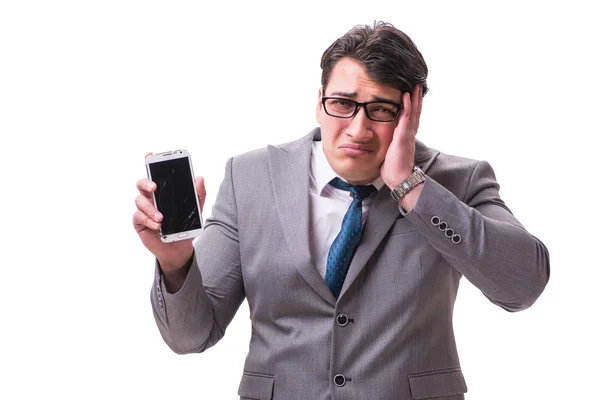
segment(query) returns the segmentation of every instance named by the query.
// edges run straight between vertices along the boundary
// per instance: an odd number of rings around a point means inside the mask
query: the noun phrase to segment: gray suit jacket
[[[415,209],[404,215],[385,187],[376,194],[366,220],[361,241],[353,259],[339,299],[335,299],[311,259],[309,248],[309,170],[312,140],[320,140],[319,128],[298,141],[258,150],[230,159],[211,216],[195,245],[193,263],[183,288],[173,295],[166,292],[158,266],[151,295],[155,318],[164,340],[177,353],[201,352],[218,342],[245,297],[248,301],[252,325],[251,341],[239,390],[242,399],[311,400],[342,399],[410,400],[415,399],[462,400],[467,389],[458,358],[452,323],[454,304],[460,279],[463,275],[483,292],[490,301],[512,312],[528,308],[542,292],[549,278],[549,261],[546,247],[523,228],[500,199],[493,171],[488,163],[445,155],[417,142],[415,162],[428,176]]]

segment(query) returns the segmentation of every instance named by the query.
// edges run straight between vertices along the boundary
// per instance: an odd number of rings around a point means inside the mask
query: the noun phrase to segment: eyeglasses
[[[386,101],[377,101],[361,103],[346,98],[332,97],[322,97],[322,102],[325,111],[328,115],[339,118],[352,118],[357,114],[359,109],[363,106],[367,118],[373,121],[380,122],[390,122],[397,119],[403,107],[402,104]]]

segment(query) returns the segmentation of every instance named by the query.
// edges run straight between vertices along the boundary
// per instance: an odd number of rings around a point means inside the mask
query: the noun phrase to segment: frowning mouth
[[[371,152],[374,151],[372,147],[371,146],[355,144],[343,144],[345,145],[341,145],[340,148],[358,150]]]
[[[355,144],[344,144],[339,147],[344,153],[350,156],[359,156],[374,152],[374,150],[371,146]]]

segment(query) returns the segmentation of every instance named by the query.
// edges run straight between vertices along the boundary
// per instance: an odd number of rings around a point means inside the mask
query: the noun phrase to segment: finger
[[[201,212],[203,209],[206,197],[206,191],[203,177],[200,176],[195,178],[195,184],[196,190],[200,204]]]
[[[152,201],[145,196],[140,194],[135,201],[136,207],[146,215],[151,218],[156,222],[160,222],[163,217],[161,213],[156,209]]]
[[[152,194],[156,188],[156,184],[152,181],[151,180],[146,178],[141,178],[143,179],[140,179],[136,182],[136,186],[140,193],[141,194],[148,198],[152,198]]]
[[[406,122],[408,122],[412,116],[413,107],[413,103],[411,98],[411,94],[410,92],[406,92],[404,93],[403,94],[403,104],[404,108],[402,117],[403,116],[405,118]]]
[[[143,178],[145,179],[139,179],[136,183],[136,185],[141,194],[142,194],[148,197],[151,197],[152,192],[156,189],[156,186],[152,180]],[[152,155],[154,153],[150,152],[146,152],[145,157],[146,158]]]
[[[422,101],[422,86],[420,85],[416,85],[414,89],[411,97],[412,111],[412,117],[418,117],[420,113],[420,109]]]
[[[160,229],[160,224],[153,220],[145,213],[138,209],[133,216],[133,224],[136,232],[140,232],[146,229],[156,230],[155,231]]]
[[[413,91],[411,100],[412,106],[411,119],[413,126],[413,131],[416,136],[419,125],[422,106],[423,94],[423,87],[420,85],[416,85]]]
[[[408,138],[407,135],[410,129],[410,123],[412,106],[410,98],[410,92],[404,92],[403,95],[403,107],[400,118],[398,124],[396,128],[394,137],[400,142],[406,142]]]

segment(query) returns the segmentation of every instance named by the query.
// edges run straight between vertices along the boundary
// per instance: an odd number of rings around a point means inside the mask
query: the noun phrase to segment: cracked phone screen
[[[196,195],[190,168],[188,157],[184,157],[149,164],[152,181],[156,182],[157,188],[155,191],[156,206],[163,216],[163,220],[161,223],[161,235],[167,235],[184,232],[201,228],[201,223],[200,214],[197,206]]]

